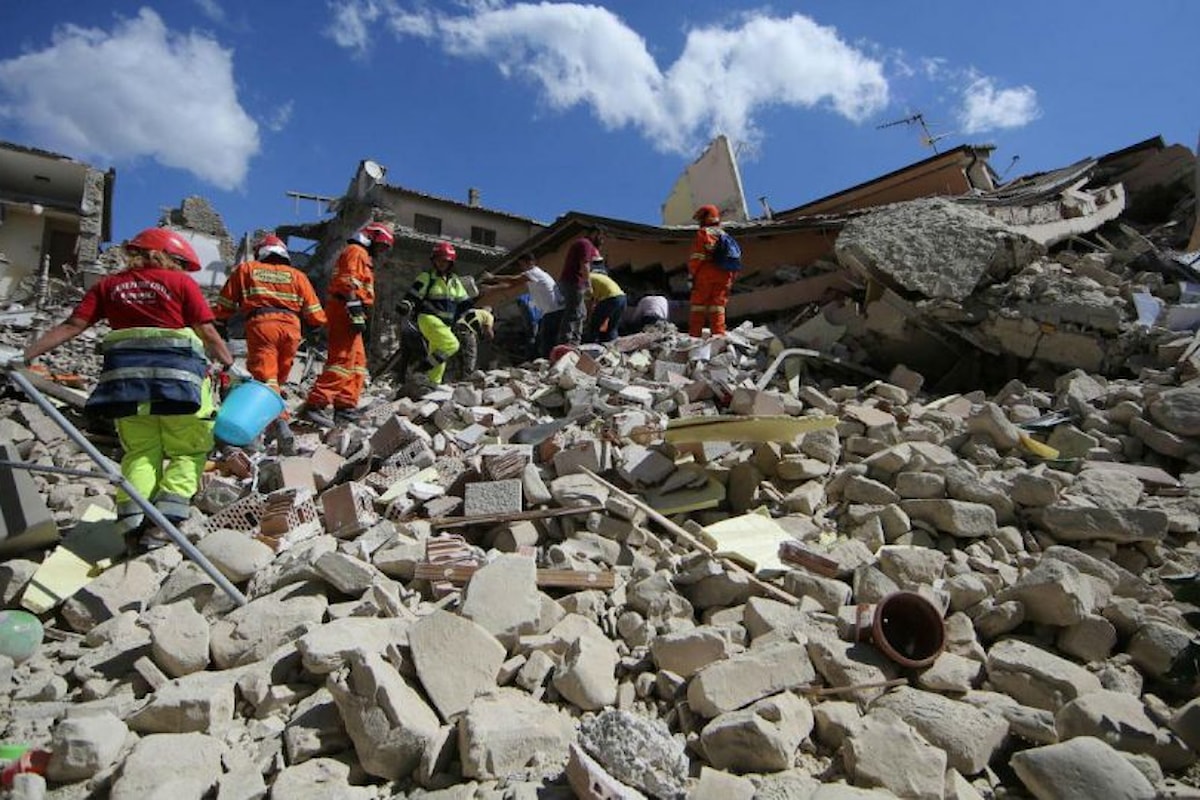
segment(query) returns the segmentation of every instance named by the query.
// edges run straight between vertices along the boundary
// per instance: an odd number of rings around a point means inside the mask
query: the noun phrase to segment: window
[[[472,226],[471,231],[470,241],[475,244],[494,247],[496,242],[496,231],[478,226]]]
[[[442,222],[440,218],[425,215],[418,213],[414,213],[414,227],[417,232],[425,234],[436,235],[441,235],[442,229]]]

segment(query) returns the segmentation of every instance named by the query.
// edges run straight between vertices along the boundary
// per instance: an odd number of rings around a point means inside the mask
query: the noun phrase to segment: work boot
[[[359,422],[362,412],[356,408],[336,408],[334,411],[334,419],[336,424],[353,423]]]
[[[325,408],[315,407],[308,407],[300,414],[300,418],[323,428],[332,428],[336,424],[333,416]]]
[[[296,453],[295,437],[287,421],[283,419],[278,419],[274,425],[274,436],[278,454],[282,456],[294,456]]]

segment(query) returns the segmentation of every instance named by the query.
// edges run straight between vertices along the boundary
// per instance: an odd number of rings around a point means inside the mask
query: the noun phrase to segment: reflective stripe
[[[303,301],[302,296],[296,293],[290,292],[284,292],[269,288],[263,287],[250,287],[245,292],[246,296],[251,297],[268,297],[275,298],[286,301],[292,301],[299,303]]]
[[[167,339],[136,338],[101,343],[101,352],[106,352],[132,350],[171,350],[203,356],[203,347],[198,340],[193,342],[179,338]]]
[[[104,371],[97,380],[98,384],[131,379],[154,380],[167,380],[185,382],[200,387],[203,382],[203,377],[186,370],[150,367],[124,367]]]
[[[165,516],[172,520],[182,520],[190,517],[190,499],[181,498],[176,495],[164,495],[159,496],[154,503],[155,507]]]

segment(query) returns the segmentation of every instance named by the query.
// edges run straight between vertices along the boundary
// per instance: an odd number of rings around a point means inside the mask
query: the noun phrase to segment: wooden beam
[[[758,578],[755,574],[729,558],[716,556],[714,551],[686,530],[650,506],[639,498],[622,490],[585,467],[580,467],[580,470],[618,496],[642,510],[645,514],[678,540],[699,551],[715,558],[729,571],[746,576],[750,583],[761,590],[769,597],[793,605],[798,603],[799,599],[782,589]]]
[[[538,569],[536,579],[538,587],[547,588],[595,589],[610,590],[615,587],[615,574],[609,571],[594,572],[560,569]],[[414,571],[414,579],[449,582],[455,585],[463,585],[469,582],[474,573],[482,567],[467,565],[448,565],[423,562],[416,565]]]
[[[491,514],[456,517],[444,517],[429,519],[430,529],[448,529],[465,527],[478,524],[493,524],[586,514],[595,511],[603,511],[605,507],[598,505],[589,506],[550,508],[500,514]]]

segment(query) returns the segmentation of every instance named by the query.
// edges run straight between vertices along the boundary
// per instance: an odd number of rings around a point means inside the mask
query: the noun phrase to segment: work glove
[[[252,376],[246,368],[236,363],[224,367],[223,374],[230,378],[231,384],[235,385],[242,382],[252,380]]]
[[[30,360],[26,358],[22,352],[5,350],[0,355],[0,370],[6,371],[19,370],[30,367]]]
[[[345,306],[350,321],[350,325],[353,331],[357,333],[361,333],[365,331],[367,326],[366,310],[364,304],[361,300],[356,299],[346,302]]]

